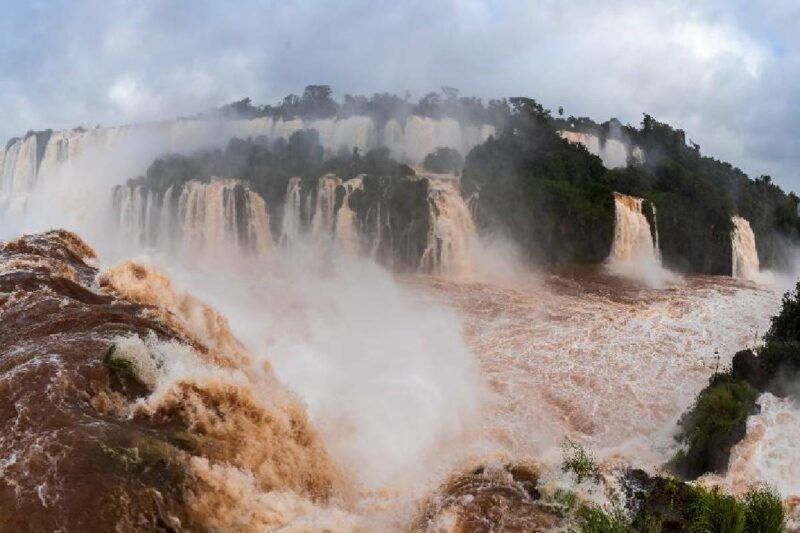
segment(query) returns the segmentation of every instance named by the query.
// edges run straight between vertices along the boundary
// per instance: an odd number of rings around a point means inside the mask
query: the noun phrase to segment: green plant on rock
[[[689,530],[693,533],[745,533],[745,505],[732,496],[721,493],[718,488],[709,490],[702,487],[696,487],[690,507],[691,520]]]
[[[569,439],[566,439],[562,445],[562,463],[561,470],[564,472],[574,472],[578,483],[580,483],[587,479],[596,477],[598,473],[596,462],[592,454],[579,444]]]
[[[558,488],[552,491],[543,492],[542,497],[542,501],[553,509],[556,515],[563,517],[572,513],[577,507],[579,502],[578,495],[573,491],[568,490],[566,489]]]
[[[779,494],[772,487],[753,487],[746,495],[744,499],[745,509],[745,533],[782,533],[786,530],[784,508]]]
[[[115,357],[116,349],[116,345],[112,344],[108,349],[103,359],[103,365],[113,373],[121,377],[135,377],[135,372],[131,361],[120,357]]]
[[[731,447],[743,437],[746,431],[746,418],[757,411],[755,403],[758,392],[745,381],[728,373],[718,373],[712,377],[709,384],[699,395],[694,405],[681,419],[679,423],[681,431],[677,438],[689,447],[674,458],[670,466],[678,473],[688,478],[693,479],[706,472],[723,472],[727,467]]]
[[[633,533],[634,531],[631,522],[624,509],[618,506],[613,506],[607,509],[596,505],[582,507],[577,514],[577,525],[579,533]]]

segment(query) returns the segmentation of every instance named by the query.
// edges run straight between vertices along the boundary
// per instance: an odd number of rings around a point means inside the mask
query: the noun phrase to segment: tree
[[[447,147],[439,147],[433,152],[428,154],[424,159],[423,166],[429,171],[437,173],[454,173],[460,170],[463,163],[463,159],[461,155],[457,150]]]

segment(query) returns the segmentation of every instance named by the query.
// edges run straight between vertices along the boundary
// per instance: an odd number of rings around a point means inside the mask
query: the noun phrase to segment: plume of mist
[[[237,271],[190,267],[170,259],[169,266],[161,266],[193,293],[211,303],[229,319],[234,332],[253,354],[273,364],[277,377],[306,404],[310,418],[321,433],[332,456],[366,486],[380,487],[400,479],[426,478],[434,457],[458,448],[459,438],[477,418],[485,391],[471,353],[464,340],[457,315],[394,279],[392,275],[369,261],[342,255],[330,256],[308,243],[286,251],[273,259],[270,272]],[[156,264],[166,258],[153,257]]]

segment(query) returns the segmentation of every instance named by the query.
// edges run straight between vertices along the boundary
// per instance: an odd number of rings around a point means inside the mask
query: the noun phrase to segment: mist
[[[184,454],[187,437],[212,436],[221,451],[193,450],[187,471],[206,488],[188,500],[212,528],[318,524],[346,529],[360,523],[391,530],[407,529],[425,505],[459,484],[460,475],[478,476],[477,488],[497,487],[494,473],[515,484],[515,463],[535,463],[536,486],[573,490],[592,503],[610,504],[599,472],[615,475],[631,465],[654,473],[679,453],[675,429],[706,383],[742,348],[756,348],[780,300],[781,271],[799,239],[795,200],[766,179],[752,180],[727,164],[702,156],[683,131],[647,116],[640,127],[556,117],[531,97],[483,102],[443,87],[443,93],[416,101],[383,95],[333,102],[328,86],[310,86],[302,95],[273,106],[240,101],[180,120],[52,132],[44,149],[28,137],[6,147],[0,178],[0,239],[61,227],[78,233],[96,248],[100,259],[57,251],[41,260],[10,255],[64,244],[68,237],[28,237],[4,248],[6,273],[42,268],[60,291],[80,285],[78,302],[130,309],[132,325],[146,321],[157,333],[99,338],[107,351],[94,364],[116,379],[136,378],[141,396],[119,408],[132,421],[183,416],[190,424],[163,442]],[[784,445],[795,433],[796,407],[762,395],[765,411],[747,419],[744,437],[732,460],[728,487],[741,493],[737,471],[749,482],[775,483],[787,499],[798,489],[784,474],[794,457]],[[566,438],[592,448],[599,457],[594,485],[576,489],[560,453]],[[462,520],[471,499],[458,500],[454,520]],[[769,454],[747,453],[762,436]],[[432,165],[443,153],[458,163]],[[58,268],[64,257],[85,263]],[[742,184],[735,196],[726,179]]]

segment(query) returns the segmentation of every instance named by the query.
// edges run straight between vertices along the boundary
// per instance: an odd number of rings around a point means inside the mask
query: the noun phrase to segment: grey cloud
[[[460,87],[463,93],[487,98],[522,94],[532,96],[553,109],[562,104],[569,113],[603,119],[613,116],[635,124],[645,111],[682,128],[709,154],[732,162],[752,174],[769,173],[787,188],[800,189],[796,88],[800,73],[800,38],[795,35],[800,15],[795,2],[733,3],[717,0],[704,2],[564,1],[413,0],[391,3],[362,0],[326,1],[146,2],[45,2],[12,6],[0,26],[0,135],[11,136],[29,129],[158,119],[190,114],[244,96],[269,103],[310,83],[329,83],[339,92],[411,91],[417,97],[444,84]]]

